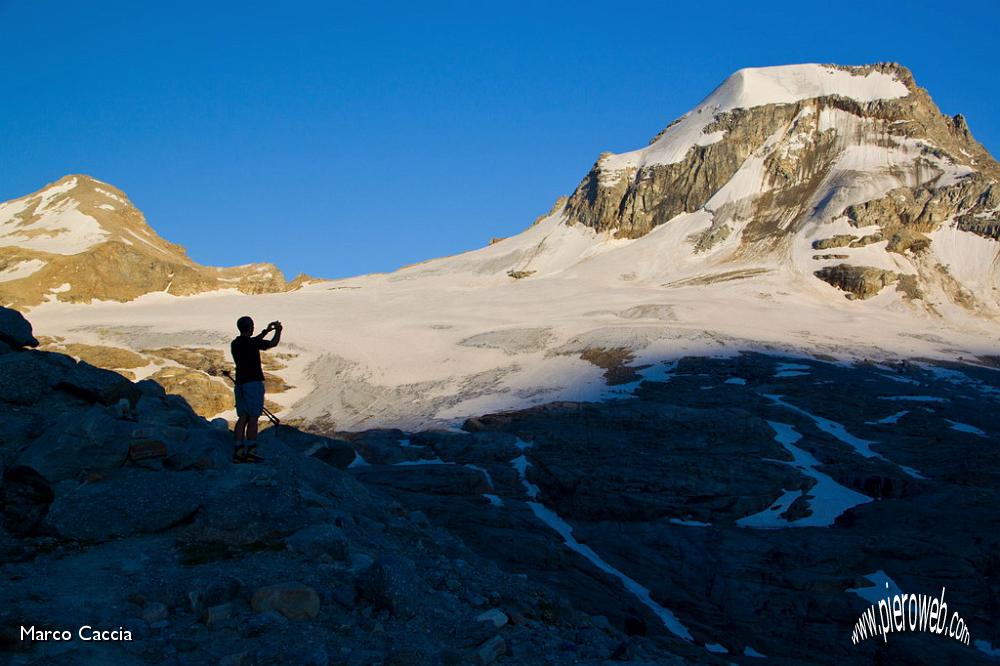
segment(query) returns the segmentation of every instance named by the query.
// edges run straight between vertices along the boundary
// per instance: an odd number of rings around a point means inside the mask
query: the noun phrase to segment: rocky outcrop
[[[151,378],[162,386],[169,393],[182,395],[197,413],[212,416],[235,408],[233,389],[222,381],[209,376],[201,372],[181,367],[166,367],[153,374]]]
[[[634,360],[634,353],[628,348],[615,348],[609,349],[588,347],[581,352],[580,358],[604,370],[604,377],[608,387],[637,381],[640,377],[638,372],[648,366],[634,366],[630,365]]]
[[[0,269],[14,278],[0,280],[0,304],[22,307],[36,305],[50,298],[63,302],[86,303],[96,300],[128,301],[150,292],[163,292],[180,296],[221,289],[235,289],[250,294],[269,293],[293,290],[313,280],[303,275],[288,283],[274,264],[252,264],[228,268],[206,267],[191,260],[182,247],[164,240],[147,224],[143,215],[119,189],[84,175],[69,175],[30,195],[0,204]]]
[[[856,240],[856,237],[850,234],[842,234],[827,238],[822,239],[812,242],[812,248],[816,250],[822,250],[849,246],[852,242]]]
[[[826,267],[815,272],[815,275],[824,281],[846,292],[847,298],[867,299],[876,295],[885,287],[898,281],[899,276],[891,271],[865,266],[858,266],[842,263],[837,265]]]
[[[746,159],[762,146],[775,127],[791,121],[797,111],[794,107],[758,109],[740,109],[721,115],[705,129],[705,133],[726,132],[726,140],[703,146],[694,146],[683,160],[674,164],[633,167],[610,171],[603,165],[612,154],[603,154],[566,203],[566,214],[571,223],[580,223],[601,231],[613,231],[618,237],[637,238],[684,212],[692,212],[702,208],[721,187],[732,178]]]
[[[128,349],[103,345],[95,345],[76,343],[70,343],[62,344],[56,343],[44,345],[46,350],[62,352],[89,363],[94,366],[112,370],[130,370],[148,366],[150,362],[149,359],[138,353]]]
[[[10,348],[37,347],[40,343],[33,335],[32,328],[30,324],[21,313],[16,310],[5,308],[0,308],[0,343]]]

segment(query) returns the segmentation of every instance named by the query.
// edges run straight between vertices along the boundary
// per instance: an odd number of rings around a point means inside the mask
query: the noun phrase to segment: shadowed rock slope
[[[480,554],[559,590],[578,609],[603,615],[625,631],[701,646],[699,660],[757,664],[761,654],[778,663],[993,663],[984,651],[1000,644],[1000,572],[998,568],[1000,476],[996,447],[1000,433],[988,415],[1000,400],[1000,373],[990,357],[974,363],[938,365],[923,362],[847,365],[744,353],[730,358],[684,358],[664,380],[643,382],[632,397],[597,403],[564,402],[469,419],[463,433],[374,431],[353,435],[354,446],[370,465],[351,469],[361,480],[388,489],[402,504],[455,533]],[[904,593],[939,595],[944,587],[949,608],[970,625],[970,645],[920,631],[852,642],[852,630],[861,613],[885,594],[880,581],[889,579]],[[664,607],[675,617],[664,622]]]
[[[17,312],[0,307],[0,485],[2,585],[0,589],[0,660],[10,664],[87,663],[116,664],[370,664],[561,663],[568,653],[599,664],[618,651],[669,663],[679,661],[652,640],[628,639],[620,630],[578,611],[543,584],[505,573],[446,531],[343,470],[356,458],[348,442],[309,434],[283,426],[262,435],[265,464],[231,464],[231,436],[225,428],[196,416],[187,404],[148,380],[136,383],[58,353],[33,350],[31,328]],[[20,640],[20,626],[72,631],[70,642]],[[80,626],[130,633],[126,642],[83,642],[75,634]]]

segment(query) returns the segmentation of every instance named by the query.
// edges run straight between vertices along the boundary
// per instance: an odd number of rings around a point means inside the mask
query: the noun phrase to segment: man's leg
[[[234,432],[234,458],[238,459],[245,455],[245,451],[244,447],[245,443],[245,436],[249,418],[245,415],[240,415],[237,420]]]
[[[255,382],[246,386],[247,398],[249,413],[246,428],[246,454],[248,459],[257,462],[263,460],[256,452],[258,428],[258,420],[263,410],[264,396],[264,386],[263,382]]]
[[[252,416],[247,420],[246,433],[246,455],[249,460],[256,462],[263,459],[256,453],[257,442],[256,442],[258,430],[258,418]]]
[[[245,415],[240,415],[237,420],[234,432],[234,437],[237,442],[242,442],[245,438],[245,433],[248,421],[248,417]]]

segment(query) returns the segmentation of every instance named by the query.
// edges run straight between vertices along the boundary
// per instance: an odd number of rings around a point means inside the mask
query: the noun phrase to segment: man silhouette
[[[235,439],[234,462],[256,462],[263,459],[256,452],[256,443],[258,428],[258,420],[264,408],[264,377],[261,365],[260,351],[275,347],[280,341],[282,325],[279,321],[271,322],[258,336],[253,336],[254,323],[251,317],[243,316],[238,319],[237,326],[240,335],[231,342],[231,351],[236,370],[234,383],[236,410],[238,418],[234,432]],[[273,329],[274,335],[271,340],[264,340],[265,336]]]

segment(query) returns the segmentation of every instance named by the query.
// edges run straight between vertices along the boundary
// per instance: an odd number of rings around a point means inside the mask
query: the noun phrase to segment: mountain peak
[[[143,214],[119,188],[85,174],[68,174],[34,193],[0,204],[0,303],[5,305],[32,306],[53,298],[64,301],[87,302],[94,299],[124,301],[155,291],[184,295],[231,287],[249,293],[284,291],[307,281],[306,277],[287,284],[281,271],[274,265],[257,263],[229,268],[206,267],[194,262],[183,247],[163,239],[147,223]]]
[[[908,69],[895,63],[878,63],[873,65],[849,66],[822,64],[802,64],[740,69],[730,76],[696,107],[661,131],[645,148],[621,154],[604,153],[599,163],[607,173],[629,168],[658,164],[672,164],[682,161],[692,149],[709,145],[721,139],[725,132],[719,122],[720,117],[734,112],[799,104],[815,99],[843,99],[859,105],[908,98],[917,89]]]
[[[740,69],[732,75],[703,102],[697,109],[709,107],[720,111],[776,104],[787,104],[818,97],[840,96],[860,102],[869,102],[885,99],[897,99],[909,95],[911,91],[906,82],[913,79],[906,68],[892,62],[861,66],[845,66],[825,64],[802,64]]]
[[[972,136],[963,117],[943,115],[925,90],[917,86],[909,70],[895,62],[858,66],[807,64],[741,69],[729,77],[696,107],[666,127],[645,147],[621,154],[603,153],[560,211],[549,217],[568,226],[606,234],[614,243],[656,235],[644,245],[668,244],[662,251],[673,257],[668,270],[683,277],[734,267],[732,274],[787,269],[808,285],[819,279],[858,299],[871,298],[892,283],[904,302],[938,313],[935,301],[952,303],[966,311],[998,313],[996,242],[1000,240],[1000,166]],[[567,250],[555,261],[538,252],[516,268],[516,275],[540,276],[567,269],[579,256]],[[632,278],[670,282],[658,261],[623,271]],[[598,264],[594,253],[609,251],[581,240],[589,270]],[[954,279],[961,265],[968,287]],[[975,266],[956,249],[976,254]]]

